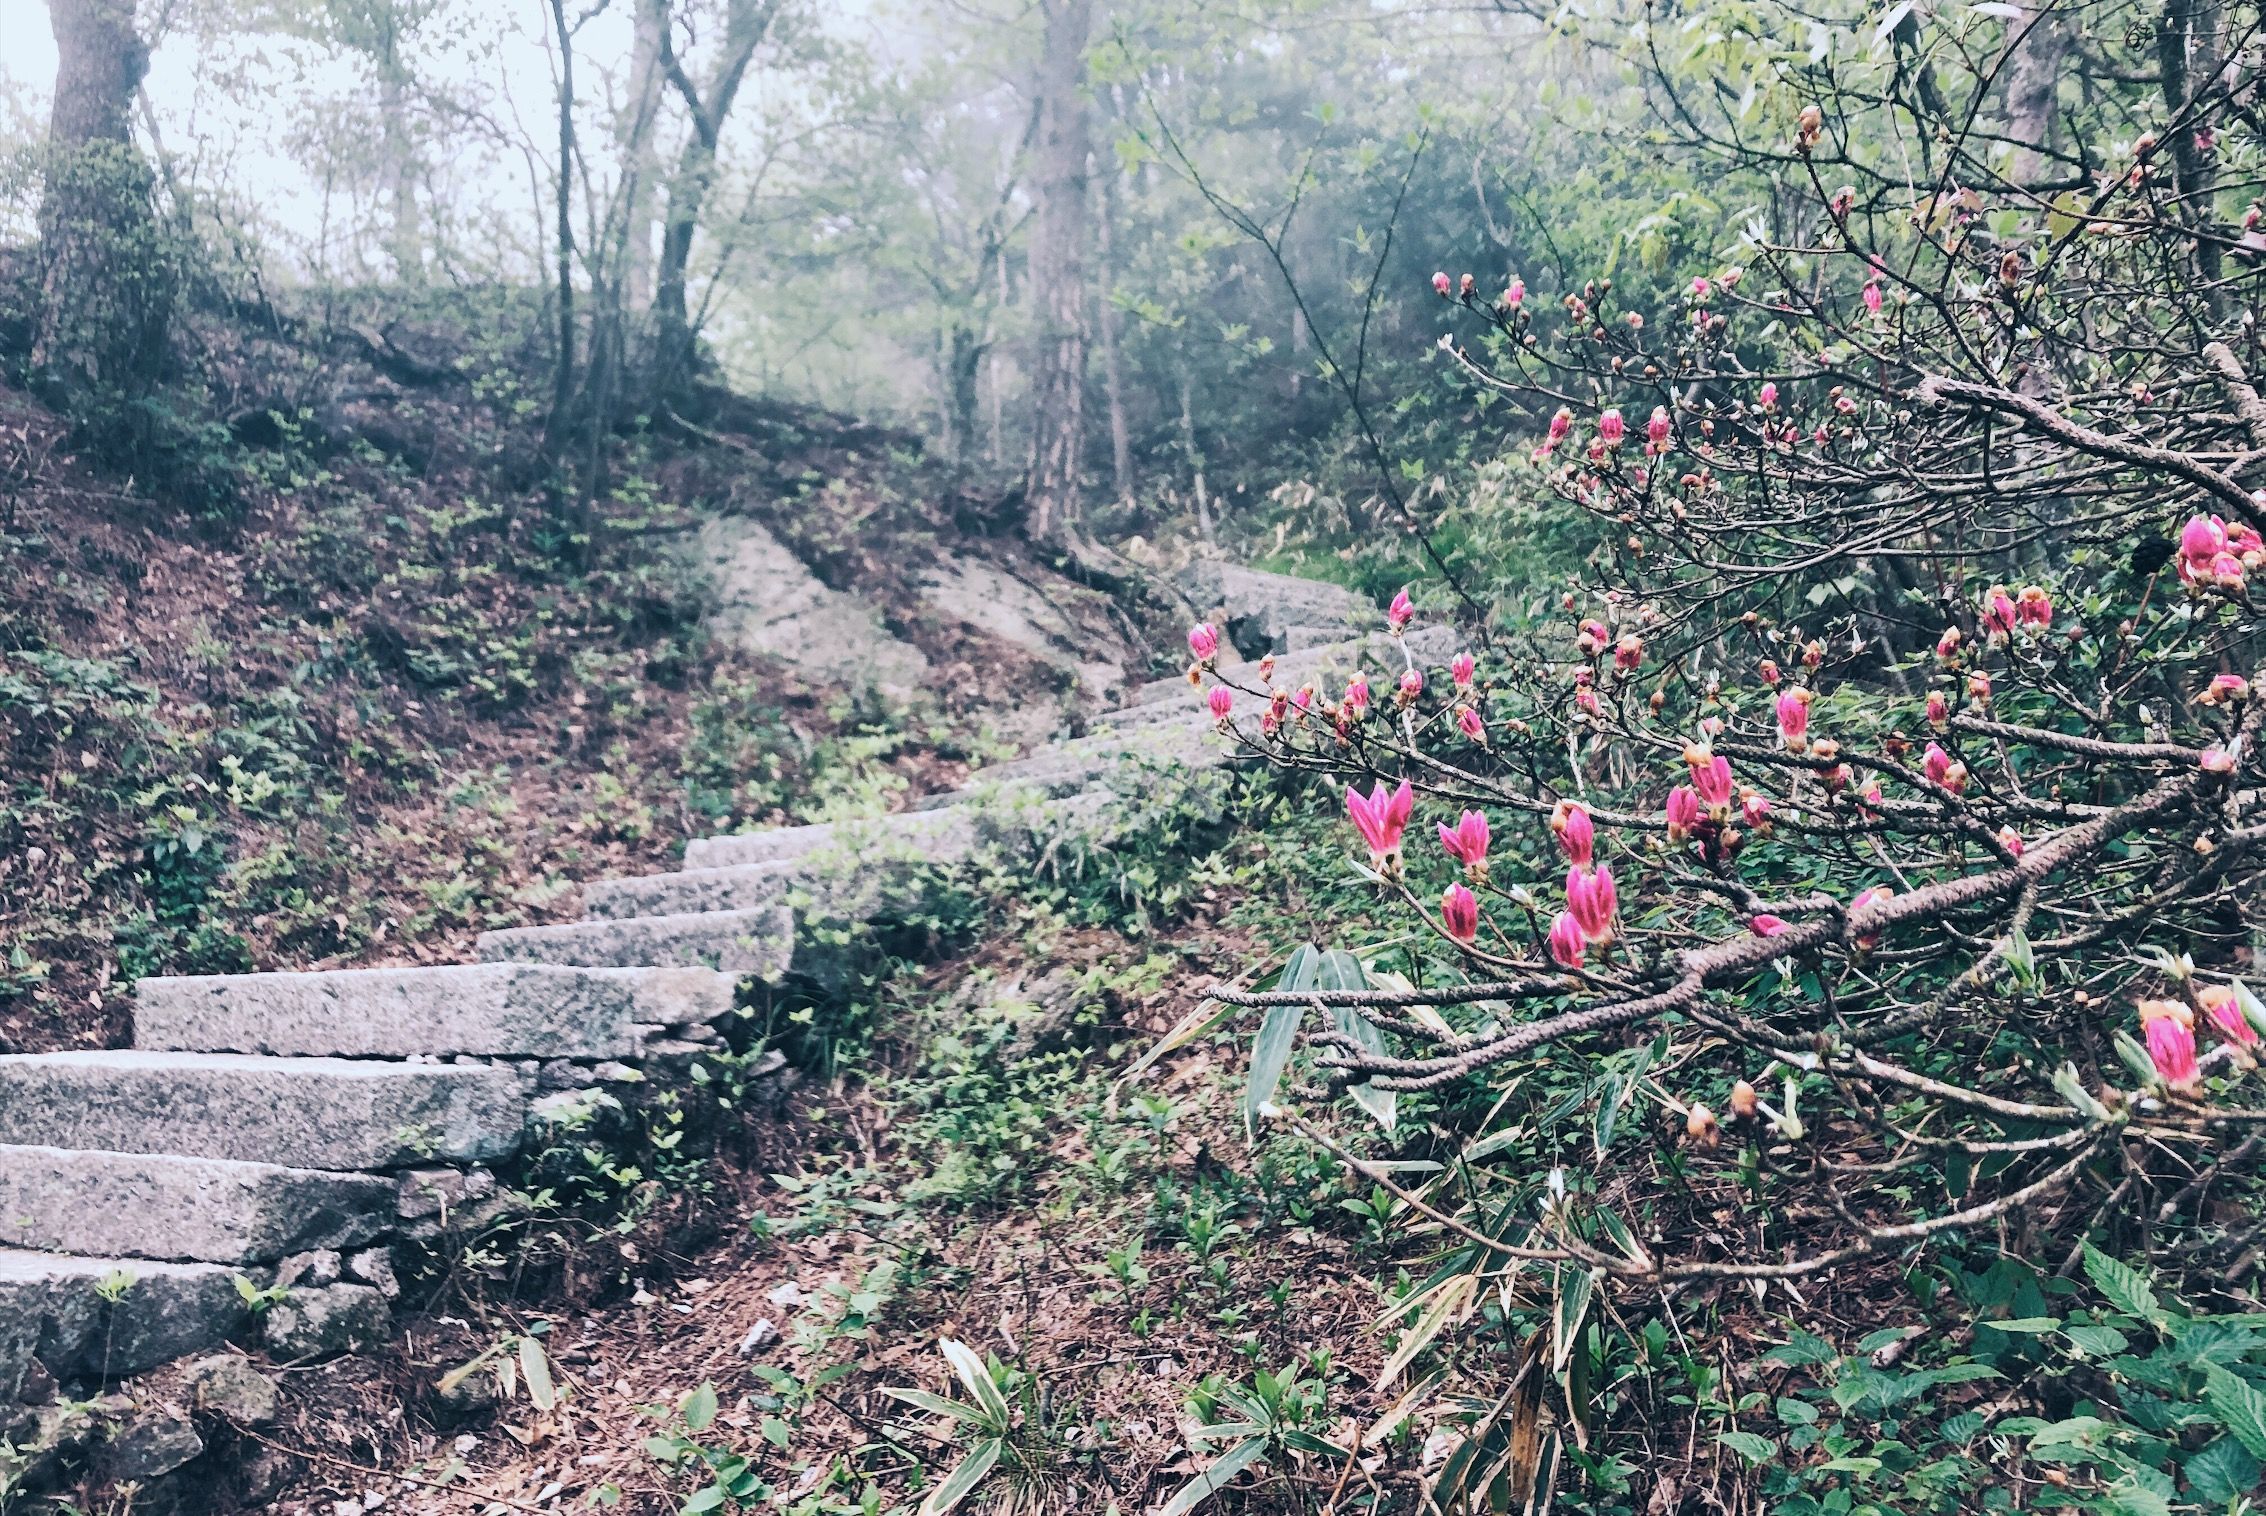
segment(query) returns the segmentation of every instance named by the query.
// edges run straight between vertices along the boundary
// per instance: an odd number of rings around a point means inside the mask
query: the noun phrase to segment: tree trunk
[[[1129,507],[1134,503],[1133,468],[1120,353],[1120,315],[1113,297],[1116,274],[1114,261],[1115,175],[1106,171],[1101,175],[1097,246],[1099,267],[1098,315],[1103,357],[1104,383],[1112,448],[1112,474],[1115,493],[1120,504]]]
[[[1083,79],[1084,56],[1091,19],[1091,0],[1044,0],[1044,42],[1038,82],[1038,120],[1032,188],[1037,207],[1029,259],[1035,330],[1032,366],[1033,437],[1026,473],[1026,531],[1035,541],[1075,544],[1085,435],[1084,390],[1088,357],[1085,260],[1088,213],[1087,179],[1090,142]]]
[[[557,337],[552,404],[545,431],[545,454],[556,462],[571,431],[570,414],[576,363],[576,334],[574,306],[572,204],[574,141],[573,35],[566,20],[563,0],[549,0],[560,49],[555,242],[557,293]]]
[[[656,142],[662,81],[660,59],[663,32],[668,24],[666,0],[639,0],[634,17],[630,107],[617,124],[617,147],[625,178],[624,215],[624,256],[621,281],[625,309],[643,311],[652,299],[654,264],[652,225],[661,167]]]
[[[149,56],[135,29],[134,0],[51,0],[50,15],[58,50],[57,76],[39,224],[41,239],[41,309],[32,352],[33,370],[63,385],[132,389],[156,377],[163,364],[177,274],[151,208],[151,172],[131,139],[130,114]]]
[[[659,37],[661,66],[684,100],[695,128],[682,151],[669,192],[654,295],[655,353],[652,386],[656,399],[667,396],[690,368],[696,334],[689,317],[687,295],[690,254],[717,168],[721,132],[755,52],[768,30],[777,0],[732,0],[719,56],[705,91],[694,85],[676,58],[666,27]]]
[[[386,247],[398,281],[409,286],[422,285],[424,272],[424,239],[419,201],[418,168],[413,136],[408,120],[408,83],[390,34],[381,45],[378,62],[381,127],[391,212]]]
[[[2013,53],[2006,66],[2008,134],[2018,144],[2011,164],[2011,177],[2016,184],[2028,186],[2055,172],[2048,154],[2053,146],[2057,86],[2070,37],[2049,0],[2029,0],[2019,16],[2008,22]]]

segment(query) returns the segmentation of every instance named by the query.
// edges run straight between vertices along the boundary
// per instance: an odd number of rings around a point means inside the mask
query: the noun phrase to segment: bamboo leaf
[[[1185,1485],[1157,1512],[1155,1516],[1185,1516],[1262,1456],[1266,1445],[1262,1438],[1252,1437],[1227,1450],[1204,1471]]]
[[[1003,1446],[1001,1439],[992,1438],[979,1443],[970,1453],[925,1500],[919,1509],[919,1516],[941,1516],[952,1509],[978,1486],[999,1459]]]
[[[1004,1398],[984,1362],[973,1351],[954,1338],[940,1339],[940,1348],[976,1405],[981,1408],[995,1429],[1005,1432],[1010,1420],[1010,1413]]]

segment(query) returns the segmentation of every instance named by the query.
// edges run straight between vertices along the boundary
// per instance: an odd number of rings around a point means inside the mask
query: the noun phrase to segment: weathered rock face
[[[391,1219],[394,1187],[379,1176],[309,1170],[222,1159],[24,1146],[0,1146],[0,1245],[87,1255],[235,1263],[259,1262],[301,1249],[359,1244],[375,1237]]]
[[[707,968],[775,980],[793,965],[795,947],[794,913],[782,905],[748,909],[597,920],[484,933],[475,945],[483,960],[589,966],[656,965]]]
[[[132,1374],[218,1344],[239,1328],[249,1315],[235,1284],[236,1270],[210,1264],[144,1263],[0,1250],[0,1402],[17,1399],[35,1360],[65,1382]]]
[[[711,517],[693,540],[689,553],[710,594],[709,624],[718,636],[734,647],[781,660],[814,681],[872,687],[901,698],[917,691],[930,671],[927,659],[918,649],[892,635],[875,609],[857,597],[828,588],[768,529],[748,517]]]
[[[1123,685],[1130,651],[1120,646],[1109,624],[1105,599],[1059,580],[1038,583],[1021,578],[1002,565],[963,553],[947,553],[922,572],[919,582],[921,596],[940,616],[963,623],[1075,677],[1081,699],[1092,704],[1108,703]],[[1052,712],[1038,713],[1039,718],[1051,722]]]
[[[267,1311],[262,1323],[262,1341],[276,1357],[288,1360],[316,1359],[369,1350],[384,1342],[390,1330],[390,1313],[382,1294],[374,1287],[340,1283],[294,1291]]]

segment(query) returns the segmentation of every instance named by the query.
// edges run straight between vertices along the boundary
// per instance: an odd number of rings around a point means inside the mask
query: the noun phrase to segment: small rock
[[[792,1281],[787,1281],[772,1289],[766,1297],[769,1302],[784,1309],[795,1309],[805,1304],[807,1300],[805,1293]]]
[[[101,1459],[107,1476],[114,1481],[145,1484],[184,1465],[204,1452],[204,1441],[184,1417],[159,1412],[120,1429]]]
[[[738,1356],[749,1357],[779,1337],[779,1331],[776,1325],[767,1318],[758,1318],[749,1328],[737,1346]]]
[[[321,1358],[368,1350],[382,1343],[390,1332],[390,1314],[383,1296],[373,1287],[336,1283],[324,1288],[298,1292],[269,1310],[263,1324],[263,1337],[270,1351],[284,1359]]]
[[[608,1060],[594,1065],[590,1071],[591,1078],[601,1083],[644,1083],[644,1075],[636,1069],[619,1061]]]
[[[485,1414],[494,1408],[499,1398],[493,1375],[483,1367],[468,1373],[454,1371],[442,1377],[435,1386],[434,1401],[444,1421],[459,1423]],[[478,1445],[478,1439],[468,1433],[458,1437],[454,1445],[458,1454],[466,1453]]]
[[[288,1289],[320,1288],[340,1282],[344,1260],[337,1251],[318,1250],[286,1257],[278,1265],[276,1285]]]
[[[382,1296],[389,1301],[397,1299],[401,1291],[390,1248],[378,1247],[347,1256],[345,1264],[347,1274],[354,1279],[377,1288]]]
[[[22,1374],[18,1389],[18,1400],[25,1405],[43,1405],[53,1398],[58,1388],[56,1378],[43,1362],[35,1357],[28,1360]]]
[[[484,1169],[459,1170],[447,1167],[425,1167],[405,1170],[398,1178],[397,1214],[405,1219],[432,1216],[494,1191],[496,1185],[495,1175]]]
[[[232,1354],[217,1354],[194,1362],[186,1372],[185,1386],[196,1409],[218,1415],[241,1426],[256,1427],[270,1423],[278,1412],[277,1384],[244,1359]]]

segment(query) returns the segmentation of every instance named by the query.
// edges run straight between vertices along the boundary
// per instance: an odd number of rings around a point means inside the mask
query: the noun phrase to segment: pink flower
[[[2019,625],[2042,627],[2051,625],[2053,616],[2053,605],[2049,592],[2039,585],[2028,585],[2021,590],[2016,601],[2016,618]]]
[[[1502,304],[1506,307],[1514,310],[1522,305],[1526,292],[1523,280],[1514,277],[1507,286],[1502,297]]]
[[[1758,392],[1757,399],[1759,407],[1765,411],[1775,411],[1778,400],[1778,388],[1774,381],[1766,381]]]
[[[1450,662],[1450,671],[1453,684],[1460,690],[1468,690],[1474,682],[1476,668],[1475,659],[1468,653],[1460,653]]]
[[[1568,434],[1574,418],[1570,408],[1561,406],[1553,415],[1549,424],[1547,436],[1547,446],[1555,446]]]
[[[1689,785],[1676,785],[1669,793],[1666,804],[1666,820],[1669,839],[1673,842],[1683,841],[1698,830],[1703,820],[1703,809],[1697,792]]]
[[[1784,746],[1790,751],[1798,753],[1806,750],[1808,746],[1807,733],[1809,722],[1811,691],[1802,688],[1788,689],[1777,698],[1776,709],[1778,729]]]
[[[2257,1047],[2261,1039],[2258,1031],[2244,1014],[2234,990],[2225,985],[2200,986],[2195,994],[2211,1024],[2223,1039],[2238,1048],[2249,1049]]]
[[[2198,514],[2189,519],[2182,531],[2179,543],[2182,556],[2192,561],[2207,562],[2227,549],[2228,539],[2225,524],[2221,517]]]
[[[1592,868],[1575,867],[1569,871],[1566,882],[1568,908],[1579,926],[1586,941],[1601,946],[1613,939],[1613,923],[1617,908],[1617,893],[1609,866],[1599,865]]]
[[[1438,271],[1432,277],[1432,286],[1437,294],[1446,298],[1450,293],[1451,285],[1450,277],[1443,271]]]
[[[1648,441],[1655,450],[1665,448],[1672,431],[1672,419],[1664,406],[1656,406],[1652,412],[1647,424]]]
[[[1553,921],[1547,937],[1547,945],[1551,956],[1561,967],[1571,970],[1580,969],[1584,960],[1586,944],[1579,924],[1570,911],[1561,911]]]
[[[1733,796],[1732,776],[1728,760],[1695,743],[1687,747],[1683,755],[1690,774],[1692,788],[1710,811],[1727,815]]]
[[[1405,779],[1389,796],[1380,778],[1367,798],[1350,786],[1346,793],[1346,808],[1359,833],[1370,848],[1372,863],[1382,872],[1397,864],[1404,829],[1413,813],[1413,790]]]
[[[1413,617],[1413,604],[1408,591],[1405,587],[1396,593],[1387,610],[1388,626],[1395,632],[1402,630]]]
[[[1749,925],[1754,935],[1764,938],[1775,937],[1788,929],[1788,923],[1782,918],[1770,913],[1758,913],[1751,918]]]
[[[2183,1005],[2163,1000],[2147,1000],[2139,1003],[2138,1009],[2150,1058],[2160,1078],[2173,1090],[2190,1093],[2200,1085],[2191,1012]]]
[[[1594,656],[1601,651],[1610,639],[1610,632],[1603,622],[1592,618],[1581,621],[1577,635],[1577,647],[1584,656]]]
[[[2240,558],[2230,552],[2222,552],[2210,561],[2209,572],[2211,581],[2221,589],[2237,591],[2243,587],[2246,577],[2246,569]]]
[[[1216,655],[1220,640],[1215,629],[1210,624],[1197,624],[1189,630],[1187,640],[1191,653],[1200,662],[1209,661]]]
[[[1459,943],[1468,944],[1476,939],[1478,932],[1478,904],[1471,891],[1461,884],[1451,884],[1443,894],[1440,907],[1442,926],[1448,936]]]
[[[1926,698],[1926,716],[1931,725],[1940,728],[1948,724],[1949,708],[1947,698],[1940,692],[1931,691]]]
[[[1986,671],[1978,670],[1969,675],[1967,681],[1967,691],[1970,703],[1979,708],[1989,706],[1993,687],[1991,677]]]
[[[1622,441],[1625,434],[1625,423],[1619,408],[1609,408],[1601,414],[1598,426],[1599,439],[1608,446],[1616,446]]]
[[[1291,697],[1294,704],[1302,711],[1310,710],[1314,697],[1314,691],[1311,685],[1303,685]]]
[[[2197,696],[2197,703],[2207,706],[2238,703],[2248,698],[2251,690],[2250,681],[2242,676],[2229,673],[2222,673],[2214,677],[2204,691]]]
[[[1581,802],[1562,799],[1555,804],[1550,819],[1550,826],[1563,853],[1572,865],[1583,867],[1592,864],[1594,848],[1594,824],[1586,807]]]
[[[1868,313],[1876,316],[1880,313],[1883,302],[1882,292],[1877,280],[1868,280],[1862,291],[1862,299]]]
[[[1776,688],[1782,681],[1783,676],[1780,667],[1775,660],[1765,658],[1758,664],[1758,674],[1766,686]]]
[[[1614,655],[1615,667],[1625,672],[1635,670],[1641,666],[1643,653],[1643,642],[1634,632],[1622,634],[1616,643]]]
[[[1348,681],[1343,698],[1343,706],[1357,719],[1366,713],[1371,699],[1370,690],[1365,676],[1357,674]]]
[[[1939,744],[1930,741],[1923,758],[1923,772],[1928,781],[1955,794],[1962,793],[1968,777],[1965,765],[1956,761]]]
[[[1460,704],[1455,707],[1454,719],[1459,730],[1467,739],[1484,744],[1486,732],[1485,724],[1475,709],[1468,705]]]
[[[2016,608],[2014,600],[2004,586],[1993,586],[1986,595],[1981,620],[1988,633],[1999,636],[2011,635],[2016,623]]]
[[[1417,670],[1412,668],[1405,671],[1399,678],[1397,689],[1398,700],[1403,704],[1412,703],[1421,696],[1424,686],[1423,675]]]
[[[1223,722],[1227,721],[1232,711],[1234,700],[1233,692],[1225,685],[1215,685],[1210,692],[1208,698],[1209,709],[1216,720]]]
[[[2232,753],[2218,744],[2213,744],[2202,751],[2199,757],[2199,765],[2206,772],[2223,775],[2235,773],[2237,766],[2236,759]]]
[[[1695,276],[1690,285],[1690,293],[1694,299],[1703,301],[1709,298],[1712,288],[1711,281],[1704,276]]]
[[[1575,689],[1574,702],[1578,710],[1592,719],[1601,718],[1601,704],[1596,691],[1592,688],[1585,686]]]
[[[1472,871],[1484,870],[1491,838],[1489,825],[1483,811],[1467,810],[1461,813],[1458,824],[1452,829],[1443,823],[1436,824],[1443,850]]]
[[[2018,859],[2023,855],[2026,846],[2022,836],[2010,826],[2002,825],[1994,835],[1997,842],[2012,857]]]
[[[1884,886],[1875,886],[1862,891],[1853,899],[1849,908],[1849,915],[1853,918],[1872,906],[1893,898],[1894,890]],[[1882,938],[1878,930],[1857,935],[1854,940],[1857,947],[1868,950],[1877,946]]]
[[[1771,819],[1772,809],[1770,801],[1763,795],[1753,790],[1748,790],[1741,795],[1741,813],[1743,821],[1751,828],[1760,828],[1767,825]]]

